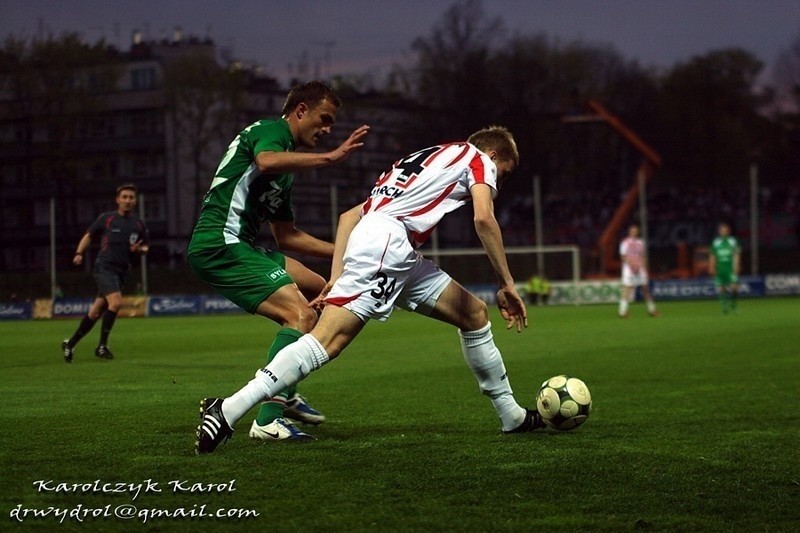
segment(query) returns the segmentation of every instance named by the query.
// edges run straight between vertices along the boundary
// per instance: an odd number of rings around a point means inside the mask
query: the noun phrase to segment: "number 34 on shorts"
[[[396,278],[390,278],[383,272],[378,272],[376,275],[377,283],[377,287],[370,291],[370,295],[377,300],[376,307],[380,307],[382,299],[384,305],[388,302],[394,291],[396,283]]]

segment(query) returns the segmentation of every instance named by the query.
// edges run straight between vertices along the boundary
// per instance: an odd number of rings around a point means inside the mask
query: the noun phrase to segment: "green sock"
[[[275,397],[262,403],[256,418],[257,423],[262,426],[267,424],[282,416],[284,411],[286,400],[294,394],[295,386],[278,393]],[[297,341],[303,334],[299,331],[289,328],[282,328],[277,334],[269,350],[266,364],[272,361],[277,353],[285,347]]]

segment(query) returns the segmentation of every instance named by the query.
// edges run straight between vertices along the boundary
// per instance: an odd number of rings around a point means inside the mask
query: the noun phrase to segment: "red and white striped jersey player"
[[[396,306],[429,316],[457,327],[463,356],[476,378],[481,392],[488,396],[500,420],[502,432],[508,433],[525,432],[544,427],[536,410],[523,408],[515,401],[501,355],[493,340],[487,305],[417,251],[443,216],[469,202],[473,205],[475,230],[494,270],[498,283],[497,304],[508,329],[516,328],[519,333],[527,324],[527,313],[508,266],[500,228],[494,215],[493,201],[503,180],[517,167],[519,156],[513,136],[503,127],[493,126],[474,133],[467,141],[430,147],[411,154],[398,161],[378,179],[367,201],[342,214],[337,231],[330,280],[322,294],[310,304],[325,302],[320,319],[312,331],[285,348],[242,389],[222,402],[220,410],[225,420],[210,412],[203,413],[211,422],[232,425],[253,406],[306,376],[340,354],[371,318],[384,322]]]
[[[646,251],[644,242],[639,236],[640,232],[638,224],[631,224],[628,229],[628,236],[622,240],[619,249],[622,265],[621,283],[622,287],[619,304],[619,316],[627,319],[629,304],[635,296],[635,287],[641,287],[642,294],[647,306],[648,313],[654,317],[659,315],[649,289],[649,281],[646,262]]]

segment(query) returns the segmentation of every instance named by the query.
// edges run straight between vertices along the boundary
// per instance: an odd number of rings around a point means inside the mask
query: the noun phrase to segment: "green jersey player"
[[[736,311],[738,291],[738,276],[740,269],[740,247],[736,238],[732,236],[730,226],[726,223],[720,223],[718,227],[718,235],[712,242],[709,260],[709,271],[714,276],[721,309],[724,314]]]
[[[326,153],[294,152],[297,147],[314,148],[321,137],[330,133],[341,101],[334,91],[320,82],[313,81],[292,88],[282,110],[283,116],[277,120],[260,120],[243,129],[230,144],[219,165],[206,196],[188,248],[188,261],[194,273],[224,296],[248,312],[269,318],[282,326],[268,352],[267,363],[280,350],[311,330],[317,321],[317,312],[307,303],[318,295],[325,286],[325,279],[296,260],[285,256],[281,251],[291,251],[323,258],[331,258],[334,244],[316,238],[295,227],[291,193],[293,172],[336,164],[363,145],[362,140],[369,128],[365,125],[355,129],[344,143]],[[290,388],[265,401],[250,429],[250,437],[263,440],[306,439],[313,438],[295,427],[283,416],[318,425],[325,417],[310,406]],[[265,221],[269,224],[279,252],[257,246],[258,235]]]

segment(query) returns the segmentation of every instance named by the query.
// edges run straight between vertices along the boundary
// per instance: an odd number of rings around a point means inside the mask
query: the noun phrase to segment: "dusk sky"
[[[234,58],[265,66],[269,72],[281,78],[295,71],[304,50],[308,59],[308,75],[372,71],[379,72],[411,58],[410,45],[416,36],[429,36],[433,25],[454,1],[446,0],[268,0],[258,1],[220,0],[0,0],[0,35],[26,37],[75,31],[91,42],[100,38],[127,50],[133,31],[139,29],[147,40],[171,37],[175,27],[181,27],[184,35],[209,36],[219,45],[230,49]],[[668,67],[714,49],[738,46],[752,52],[769,67],[793,39],[800,37],[800,0],[483,0],[483,7],[489,17],[501,16],[509,31],[530,35],[544,33],[563,42],[578,39],[592,44],[611,45],[627,59],[637,59],[643,66]]]

